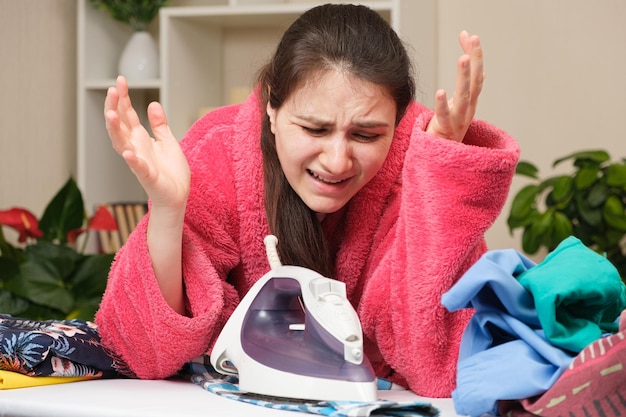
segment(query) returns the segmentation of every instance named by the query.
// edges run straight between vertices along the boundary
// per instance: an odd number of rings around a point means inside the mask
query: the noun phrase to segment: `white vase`
[[[124,76],[130,80],[137,80],[154,79],[159,77],[158,47],[152,35],[146,31],[135,31],[127,43],[120,57],[118,68],[119,74]]]

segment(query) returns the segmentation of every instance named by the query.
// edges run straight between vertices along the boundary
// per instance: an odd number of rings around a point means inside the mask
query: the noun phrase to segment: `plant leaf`
[[[612,164],[607,167],[605,175],[607,185],[611,186],[620,187],[626,190],[626,163],[624,164]]]
[[[5,314],[9,314],[15,316],[22,316],[20,315],[28,309],[29,303],[21,297],[17,297],[10,292],[9,291],[0,289],[0,311]]]
[[[1,288],[1,283],[6,281],[10,279],[19,273],[19,262],[13,259],[2,256],[0,256],[0,286]]]
[[[63,243],[67,243],[67,235],[70,230],[76,229],[81,227],[85,220],[85,213],[82,195],[74,180],[71,177],[53,198],[46,208],[42,217],[39,222],[39,228],[44,232],[44,239],[51,241],[56,241]]]
[[[115,254],[97,254],[87,256],[80,262],[75,272],[69,281],[69,284],[76,299],[97,297],[101,297],[105,289],[107,281],[109,270]]]
[[[612,195],[607,198],[607,199],[602,212],[604,219],[608,225],[622,232],[626,232],[626,212],[623,204],[619,197]]]
[[[95,315],[100,305],[101,297],[93,297],[95,298],[77,300],[75,304],[74,308],[65,318],[69,320],[75,319],[82,320],[90,321],[94,321]]]
[[[20,274],[16,275],[6,283],[5,288],[17,295],[38,304],[54,308],[62,311],[66,313],[70,311],[73,303],[73,298],[67,289],[63,287],[63,283],[52,265],[46,262],[40,263],[33,261],[26,261],[20,265]]]
[[[556,247],[561,242],[565,239],[573,234],[573,227],[572,223],[568,217],[564,214],[555,210],[553,220],[553,235],[552,242],[549,246]]]
[[[526,220],[532,213],[538,187],[537,185],[527,185],[518,191],[512,202],[510,213],[507,221],[510,231],[516,228],[524,225]]]
[[[539,170],[535,165],[527,161],[519,161],[516,167],[515,174],[537,179]]]
[[[51,242],[39,240],[35,245],[31,245],[26,248],[26,252],[27,258],[35,262],[43,263],[47,261],[54,266],[60,278],[64,279],[70,275],[75,268],[77,263],[80,259],[81,255],[71,248],[66,246],[56,245]]]
[[[602,205],[606,200],[609,194],[609,188],[605,183],[599,182],[593,186],[590,190],[587,199],[588,202],[591,207],[596,208]]]
[[[621,240],[624,236],[624,233],[625,232],[613,229],[606,230],[605,237],[606,245],[600,249],[604,251],[610,251],[610,248],[615,248],[615,251],[621,253],[619,244]],[[626,256],[623,257],[626,259]]]
[[[588,150],[584,151],[579,151],[558,159],[553,162],[552,166],[555,167],[562,162],[571,159],[582,160],[587,159],[599,163],[605,162],[610,159],[610,155],[606,151],[602,150]]]
[[[585,222],[591,226],[596,227],[600,227],[603,222],[602,210],[600,208],[596,208],[592,207],[586,199],[581,195],[577,194],[575,198],[579,216]]]
[[[85,320],[93,320],[96,312],[99,306],[106,287],[109,269],[114,258],[115,254],[98,254],[94,255],[85,255],[78,265],[76,271],[68,281],[70,290],[74,297],[74,306],[72,312],[69,313],[68,318],[75,318]]]
[[[541,239],[536,233],[531,224],[524,229],[522,236],[522,248],[525,252],[529,254],[536,254],[541,246]]]
[[[142,29],[148,24],[154,20],[158,14],[160,8],[168,4],[170,0],[142,0],[138,1],[118,0],[89,0],[95,9],[106,11],[113,19],[130,25],[136,30]]]
[[[546,190],[554,187],[554,183],[558,181],[561,176],[554,176],[545,179],[539,183],[537,192],[538,194],[542,193]]]
[[[536,253],[541,246],[549,247],[551,240],[551,232],[554,214],[553,210],[548,210],[537,217],[534,222],[529,225],[524,231],[522,238],[522,245],[525,252],[532,254]]]
[[[555,203],[559,203],[564,202],[570,198],[572,194],[573,188],[573,181],[571,177],[567,176],[558,176],[552,184],[552,198]]]
[[[574,181],[575,185],[578,190],[582,190],[587,188],[591,186],[597,179],[600,168],[599,166],[588,166],[584,167],[581,167],[574,177]]]

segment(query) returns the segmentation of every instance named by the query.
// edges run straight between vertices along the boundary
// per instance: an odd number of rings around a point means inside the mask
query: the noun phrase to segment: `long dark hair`
[[[275,109],[279,109],[288,97],[310,77],[330,69],[338,69],[356,78],[383,86],[397,105],[396,125],[400,120],[416,94],[411,61],[401,40],[385,20],[376,12],[364,6],[343,4],[326,4],[311,9],[304,13],[286,30],[271,60],[259,73],[263,114],[268,103]],[[274,136],[270,129],[269,117],[263,117],[261,143],[264,165],[265,208],[271,232],[279,238],[278,250],[283,264],[304,266],[329,277],[333,276],[334,264],[321,225],[316,215],[300,198],[289,184],[283,172],[277,155]]]

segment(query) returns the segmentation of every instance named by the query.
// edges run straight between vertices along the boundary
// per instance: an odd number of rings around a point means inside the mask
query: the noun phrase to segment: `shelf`
[[[309,3],[300,2],[298,3],[273,3],[262,5],[213,6],[179,7],[167,7],[162,9],[161,16],[166,15],[165,19],[170,18],[184,18],[220,26],[239,27],[251,28],[252,27],[290,23],[307,10],[320,3],[313,2]],[[359,3],[379,12],[392,11],[395,1],[368,1]]]
[[[162,9],[160,15],[160,37],[161,71],[163,86],[161,93],[161,101],[167,114],[171,129],[176,137],[181,138],[191,125],[198,117],[202,109],[213,108],[230,104],[231,91],[253,90],[256,73],[269,59],[284,32],[292,22],[316,3],[276,3],[261,5],[170,7]],[[392,16],[397,15],[397,1],[370,1],[358,3],[366,5],[375,10],[393,26],[397,26],[397,22],[392,22]]]
[[[159,90],[162,84],[160,79],[149,79],[147,80],[128,80],[129,90]],[[116,79],[113,78],[109,79],[98,79],[90,80],[86,80],[83,87],[87,90],[106,90],[110,87],[116,85]]]

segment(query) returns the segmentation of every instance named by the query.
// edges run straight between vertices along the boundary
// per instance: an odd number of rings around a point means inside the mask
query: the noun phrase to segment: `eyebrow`
[[[304,115],[295,116],[304,121],[317,125],[324,127],[332,125],[332,123],[326,120],[321,119],[314,116]],[[388,123],[380,121],[363,121],[361,122],[357,121],[352,124],[361,128],[371,128],[388,127],[389,125]]]

